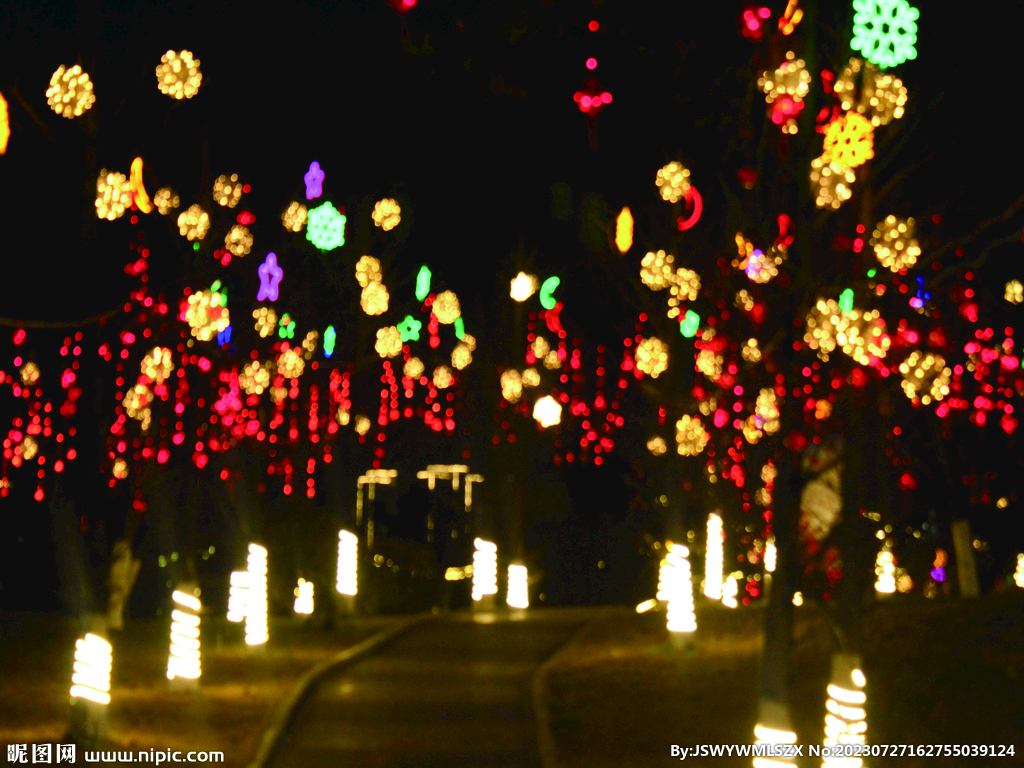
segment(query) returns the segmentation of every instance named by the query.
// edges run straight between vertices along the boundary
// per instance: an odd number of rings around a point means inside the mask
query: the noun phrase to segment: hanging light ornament
[[[415,379],[419,379],[425,370],[424,365],[420,359],[412,356],[404,365],[403,370],[403,375],[408,378]]]
[[[917,240],[912,237],[915,224],[914,218],[900,219],[890,214],[883,222],[879,222],[869,242],[874,248],[875,254],[881,264],[894,272],[913,267],[921,253]]]
[[[398,203],[394,199],[386,198],[379,201],[375,204],[372,216],[375,226],[382,228],[385,231],[389,231],[399,224],[401,219],[400,215],[401,209]]]
[[[243,185],[238,179],[238,174],[231,174],[231,176],[221,175],[215,180],[213,188],[213,196],[216,203],[224,207],[234,208],[238,203],[243,193]]]
[[[119,480],[122,480],[126,478],[128,474],[128,468],[127,463],[124,459],[119,457],[114,462],[112,468],[113,477]]]
[[[21,451],[21,458],[25,461],[30,461],[35,457],[38,452],[38,443],[30,436],[26,435],[20,443]]]
[[[621,254],[625,254],[632,247],[633,239],[634,220],[628,207],[624,207],[616,219],[616,226],[615,241],[616,247]]]
[[[723,356],[716,351],[715,347],[719,343],[713,341],[716,335],[714,330],[710,328],[701,333],[700,350],[696,357],[695,369],[714,381],[722,376],[722,366],[724,362]]]
[[[301,344],[303,350],[303,357],[307,360],[309,360],[315,352],[318,344],[319,334],[317,330],[313,330],[308,332]]]
[[[164,347],[154,347],[144,358],[140,366],[141,373],[156,384],[160,384],[169,377],[174,368],[171,349]]]
[[[207,233],[210,227],[210,222],[209,215],[198,204],[194,204],[184,212],[180,214],[177,220],[180,234],[186,237],[190,242],[194,240],[202,240]]]
[[[677,450],[680,455],[692,456],[699,455],[704,449],[710,439],[710,435],[704,429],[699,417],[695,416],[684,415],[676,424],[676,434]]]
[[[812,185],[812,189],[816,194],[816,205],[820,208],[829,207],[836,211],[844,201],[851,199],[852,194],[852,185],[857,179],[852,169],[836,161],[827,161],[823,156],[812,160],[810,178]]]
[[[742,348],[741,353],[743,360],[750,362],[759,362],[761,359],[761,351],[759,350],[758,343],[756,338],[751,338],[746,342]]]
[[[529,348],[537,359],[542,359],[547,355],[550,350],[550,346],[545,338],[539,335],[538,335],[532,343]]]
[[[452,366],[458,370],[462,370],[468,366],[472,361],[472,355],[469,347],[461,343],[455,346],[451,354],[451,358]]]
[[[387,311],[389,304],[389,294],[385,286],[379,282],[371,282],[362,290],[360,302],[363,311],[367,314],[373,316],[382,314]]]
[[[500,383],[503,398],[510,403],[517,403],[520,399],[522,395],[522,379],[518,371],[514,369],[508,369],[501,374]]]
[[[360,414],[356,416],[354,428],[358,435],[366,435],[369,431],[372,425],[371,419],[364,415]]]
[[[450,370],[447,366],[442,365],[435,368],[432,379],[434,386],[440,389],[444,389],[452,385],[454,379]]]
[[[295,379],[303,374],[305,362],[302,357],[295,348],[290,348],[283,351],[278,357],[276,363],[276,369],[277,373],[287,379]]]
[[[850,42],[851,49],[859,50],[869,61],[884,69],[916,58],[917,23],[920,13],[905,0],[853,0],[854,16],[853,36]]]
[[[98,218],[105,219],[111,221],[115,220],[124,214],[125,210],[131,206],[132,197],[131,184],[127,177],[123,174],[102,169],[97,179],[97,193],[95,201],[95,205]]]
[[[57,114],[69,119],[80,116],[94,104],[96,99],[93,89],[93,84],[86,73],[77,64],[68,69],[62,64],[52,75],[49,87],[46,92],[48,103]]]
[[[269,388],[272,371],[272,363],[268,363],[262,364],[258,361],[252,361],[244,366],[239,376],[239,383],[247,395],[261,395],[265,389]]]
[[[659,436],[652,436],[647,442],[647,447],[650,453],[655,456],[659,456],[664,455],[667,451],[667,445],[665,440]]]
[[[381,266],[379,260],[371,256],[365,255],[360,258],[356,264],[355,273],[356,278],[360,286],[365,289],[370,283],[379,283],[382,279]]]
[[[154,196],[154,203],[161,215],[167,215],[171,210],[180,206],[180,197],[169,187],[165,187],[157,190]]]
[[[265,338],[272,336],[276,328],[278,318],[273,308],[262,307],[253,311],[253,316],[256,321],[255,328],[258,332],[261,338]]]
[[[641,261],[641,281],[655,291],[662,290],[673,283],[673,269],[674,257],[662,250],[647,253]]]
[[[358,591],[358,537],[350,531],[340,530],[339,535],[336,581],[336,589],[340,594],[352,596],[356,595]]]
[[[912,401],[920,398],[922,405],[928,405],[933,401],[938,402],[944,399],[950,392],[950,380],[952,372],[946,365],[942,356],[915,350],[900,364],[899,369],[903,376],[902,387],[905,393]]]
[[[762,88],[766,96],[766,102],[771,105],[776,99],[787,96],[797,102],[801,102],[808,93],[812,77],[805,67],[804,59],[796,59],[794,51],[787,51],[786,60],[773,72],[765,71],[758,81],[758,86]]]
[[[905,105],[907,101],[907,90],[900,79],[888,73],[879,73],[869,70],[870,82],[864,85],[862,105],[857,110],[869,113],[872,126],[883,126],[895,119],[899,119],[905,114]]]
[[[321,205],[307,212],[306,236],[308,241],[321,250],[328,251],[333,250],[344,245],[346,218],[345,214],[334,207],[330,201],[326,201]]]
[[[556,350],[550,350],[545,356],[543,360],[544,367],[550,370],[556,370],[562,367],[562,359]]]
[[[896,567],[895,558],[887,542],[879,552],[876,558],[876,565],[875,570],[877,578],[875,585],[876,591],[885,594],[890,594],[896,591],[895,569]]]
[[[655,337],[640,340],[636,350],[636,368],[655,379],[667,369],[668,359],[668,345]]]
[[[190,326],[192,335],[201,341],[209,341],[222,332],[230,325],[229,311],[226,305],[227,299],[226,295],[220,291],[220,281],[216,281],[210,289],[191,294],[188,298],[188,304],[185,317]]]
[[[286,230],[297,233],[301,231],[307,220],[307,209],[305,205],[293,201],[282,215],[282,222]]]
[[[826,162],[836,162],[849,168],[855,168],[873,157],[873,126],[866,118],[856,113],[847,113],[828,124],[825,134],[822,160]]]
[[[253,244],[253,238],[248,228],[242,225],[235,224],[230,230],[225,237],[225,248],[233,255],[239,257],[243,257],[249,253]]]
[[[191,52],[186,49],[176,53],[170,49],[161,58],[161,64],[155,68],[159,91],[178,100],[185,98],[191,98],[197,94],[202,80],[202,75],[199,69],[200,61],[194,58]]]
[[[819,299],[815,307],[807,316],[804,340],[811,349],[817,350],[820,359],[827,362],[829,354],[838,348],[862,365],[873,365],[885,355],[891,343],[890,338],[885,333],[885,324],[877,310],[865,312],[854,309],[848,312],[842,311],[835,300]]]
[[[1013,279],[1006,283],[1005,288],[1004,299],[1011,304],[1019,304],[1024,302],[1024,286],[1019,280]]]
[[[458,298],[454,292],[450,291],[445,291],[437,295],[431,309],[439,322],[443,324],[453,324],[461,315],[461,310]]]
[[[657,172],[656,185],[660,190],[660,194],[665,201],[675,203],[684,196],[690,186],[689,177],[691,172],[677,161],[672,161]]]
[[[380,357],[385,359],[394,357],[401,353],[402,349],[402,341],[400,331],[394,326],[388,326],[378,330],[376,336],[375,349]]]

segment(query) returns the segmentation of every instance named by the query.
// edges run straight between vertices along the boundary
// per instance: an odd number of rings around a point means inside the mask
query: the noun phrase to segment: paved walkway
[[[495,768],[502,766],[529,768],[541,766],[537,745],[537,729],[532,710],[532,677],[539,666],[571,638],[591,616],[581,611],[540,610],[517,618],[500,614],[449,615],[418,625],[386,646],[322,680],[296,713],[291,729],[281,737],[266,768],[330,768],[392,766],[404,768]]]

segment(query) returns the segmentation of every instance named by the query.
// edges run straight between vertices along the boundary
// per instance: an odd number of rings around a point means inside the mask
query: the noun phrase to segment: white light
[[[475,550],[473,558],[472,599],[478,602],[484,595],[492,595],[497,593],[497,549],[496,544],[478,538],[474,540]]]
[[[248,593],[249,577],[248,571],[231,572],[230,581],[227,620],[234,622],[241,622],[245,619]]]
[[[639,603],[636,607],[636,613],[644,613],[651,610],[657,606],[657,599],[650,599]]]
[[[730,574],[723,585],[722,594],[722,600],[723,604],[730,608],[736,608],[738,605],[737,597],[738,593],[738,583],[735,574]]]
[[[77,639],[70,696],[84,698],[100,704],[109,704],[110,679],[112,666],[112,647],[106,640],[89,632],[84,639]]]
[[[724,537],[723,526],[721,517],[715,513],[711,513],[708,518],[707,527],[707,537],[705,567],[705,580],[704,595],[711,599],[718,600],[722,598],[724,549],[723,545]]]
[[[1015,584],[1024,590],[1024,554],[1018,554],[1016,570],[1014,576]]]
[[[828,698],[826,702],[825,733],[824,747],[852,744],[865,744],[867,727],[865,705],[867,700],[866,693],[858,688],[863,688],[867,680],[859,668],[848,672],[837,672],[834,661],[833,674],[833,682],[827,686]],[[863,762],[860,757],[841,757],[829,755],[823,758],[822,768],[837,768],[841,766],[849,768],[861,768]]]
[[[767,573],[772,573],[775,571],[777,562],[777,550],[774,538],[774,536],[768,539],[766,546],[764,557],[764,565]]]
[[[509,565],[508,570],[508,585],[506,602],[510,607],[520,609],[525,609],[529,607],[528,587],[528,571],[526,566],[522,565]]]
[[[178,591],[173,591],[172,598],[177,607],[172,611],[171,618],[170,650],[166,677],[171,680],[177,677],[191,679],[197,679],[201,676],[199,631],[201,604],[197,597]]]
[[[659,581],[657,599],[667,601],[667,629],[671,632],[692,632],[696,630],[691,571],[688,559],[689,549],[681,544],[672,544],[669,553],[662,562],[659,572]]]
[[[792,600],[793,606],[800,606],[804,603],[802,592],[796,591],[793,596]]]
[[[541,426],[545,428],[559,424],[561,419],[562,405],[551,396],[547,395],[540,398],[536,401],[533,413],[533,417]]]
[[[340,530],[339,535],[337,573],[336,589],[339,593],[352,596],[356,596],[358,589],[358,539],[356,535],[346,530]]]
[[[877,555],[875,572],[878,578],[875,584],[876,591],[886,594],[896,592],[895,567],[895,559],[893,553],[884,547]]]
[[[511,282],[510,296],[514,300],[518,302],[526,301],[537,289],[538,285],[538,281],[536,277],[520,272]]]
[[[312,614],[314,609],[314,587],[313,583],[302,578],[298,578],[297,586],[294,591],[295,599],[293,608],[295,613],[305,615]]]
[[[268,642],[268,629],[267,616],[268,612],[267,591],[267,550],[262,546],[250,543],[248,559],[249,586],[246,613],[245,641],[249,645],[258,645]]]
[[[796,733],[786,730],[774,729],[758,724],[755,729],[756,744],[791,745],[796,743],[797,737]],[[787,757],[778,756],[774,757],[755,757],[753,761],[754,768],[778,768],[795,766],[793,760]]]

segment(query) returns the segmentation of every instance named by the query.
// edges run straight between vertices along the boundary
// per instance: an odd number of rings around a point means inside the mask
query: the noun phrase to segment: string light
[[[267,599],[267,550],[262,546],[250,543],[248,550],[248,565],[249,581],[246,608],[245,642],[249,645],[260,645],[266,643],[269,637],[267,619],[268,604]]]
[[[852,185],[857,179],[852,169],[834,161],[827,161],[823,156],[812,160],[810,178],[812,186],[816,188],[816,205],[820,208],[829,207],[836,210],[847,200],[852,196]]]
[[[244,620],[246,613],[250,579],[249,571],[236,571],[230,573],[228,609],[226,617],[229,621],[237,623]]]
[[[361,291],[360,304],[365,313],[372,316],[380,315],[387,311],[389,304],[389,294],[385,286],[379,282],[371,282]]]
[[[527,609],[529,605],[528,582],[528,571],[526,565],[510,564],[508,568],[508,577],[506,602],[509,607],[516,609]]]
[[[307,209],[305,205],[293,201],[282,215],[282,222],[286,230],[297,233],[301,231],[307,220]]]
[[[128,468],[127,463],[124,459],[119,457],[114,462],[112,468],[113,477],[119,480],[122,480],[126,478],[128,473]]]
[[[190,242],[194,240],[202,240],[207,233],[210,227],[210,222],[209,215],[198,204],[194,204],[178,216],[177,222],[180,234],[186,237]]]
[[[168,50],[161,58],[161,64],[156,67],[157,84],[160,92],[176,99],[191,98],[197,94],[202,80],[202,75],[199,69],[200,61],[194,58],[191,52],[186,49],[176,53],[172,50]]]
[[[306,236],[308,241],[318,248],[325,251],[333,250],[345,244],[344,236],[345,232],[346,216],[340,211],[336,209],[330,201],[326,201],[318,207],[308,211],[307,215]]]
[[[854,16],[853,36],[850,42],[851,49],[858,50],[870,61],[884,69],[916,58],[917,26],[916,22],[920,15],[918,9],[910,6],[907,0],[853,0]]]
[[[434,386],[440,389],[444,389],[452,385],[454,379],[449,368],[446,366],[442,365],[435,368],[432,379]]]
[[[408,378],[413,379],[419,379],[422,375],[425,369],[423,362],[418,357],[411,357],[405,364],[403,368],[403,375]]]
[[[99,704],[110,704],[110,681],[112,666],[112,647],[108,641],[98,635],[87,633],[83,639],[77,639],[70,696],[78,698],[84,698]]]
[[[312,582],[308,581],[303,578],[299,578],[296,587],[293,592],[295,597],[293,609],[296,614],[309,615],[313,613],[314,609],[314,586]]]
[[[665,440],[659,436],[652,436],[647,442],[647,448],[651,454],[657,456],[664,455],[667,451],[667,445]]]
[[[894,272],[913,267],[921,253],[917,240],[912,237],[915,225],[914,218],[900,219],[890,214],[884,221],[878,223],[869,242],[873,246],[875,254],[881,264]]]
[[[695,416],[684,415],[676,424],[676,434],[677,450],[680,455],[691,456],[699,455],[703,451],[711,436],[704,429],[699,417]]]
[[[339,537],[336,585],[336,590],[343,595],[355,596],[358,591],[358,537],[352,532],[345,530],[339,530]]]
[[[785,61],[773,73],[765,71],[758,81],[758,86],[762,88],[766,96],[766,103],[771,104],[781,96],[789,96],[796,101],[802,101],[809,91],[811,77],[805,66],[804,60],[795,58],[794,51],[787,51]]]
[[[616,225],[615,244],[620,253],[624,254],[629,251],[632,246],[633,240],[634,221],[629,207],[623,207],[616,220]]]
[[[640,340],[636,350],[636,368],[655,379],[668,368],[668,345],[655,337]]]
[[[233,255],[239,257],[243,257],[249,253],[253,244],[253,238],[248,228],[242,225],[235,224],[230,230],[225,237],[225,248]]]
[[[716,600],[720,600],[722,596],[724,555],[724,535],[722,519],[716,512],[708,515],[707,526],[706,554],[705,563],[705,580],[704,593],[706,597]]]
[[[141,431],[146,432],[151,424],[151,410],[149,406],[153,399],[152,391],[146,385],[139,383],[129,390],[122,403],[129,417],[141,421]]]
[[[243,184],[239,181],[237,173],[230,176],[222,175],[215,180],[213,188],[213,196],[216,203],[223,207],[234,208],[240,200],[243,190]]]
[[[375,226],[382,228],[385,231],[389,231],[399,224],[401,219],[400,215],[401,209],[398,203],[394,199],[386,198],[379,201],[375,204],[372,216]]]
[[[913,400],[919,397],[922,404],[929,405],[932,401],[939,402],[949,394],[952,371],[947,367],[942,356],[915,350],[900,364],[899,369],[903,376],[902,387],[907,397]]]
[[[401,334],[395,326],[388,326],[378,330],[376,336],[375,349],[379,356],[385,359],[394,357],[402,352],[402,341]]]
[[[774,536],[772,536],[767,539],[764,557],[764,565],[766,573],[772,573],[775,571],[777,563],[777,549]]]
[[[443,324],[453,324],[461,315],[461,308],[456,294],[450,291],[445,291],[437,295],[431,309],[439,322]]]
[[[476,537],[474,541],[474,547],[472,579],[472,600],[477,601],[488,595],[493,595],[497,593],[497,545],[491,542]]]
[[[1004,299],[1012,304],[1020,304],[1024,299],[1024,286],[1019,280],[1013,279],[1006,283],[1005,288]]]
[[[355,269],[355,275],[360,287],[365,289],[372,283],[379,283],[382,279],[381,266],[379,260],[371,256],[364,255],[357,261]]]
[[[819,299],[815,307],[807,316],[804,340],[810,348],[818,351],[819,358],[827,362],[830,353],[838,347],[845,353],[862,365],[874,365],[879,359],[884,358],[891,343],[890,339],[885,333],[885,324],[877,310],[862,312],[855,309],[849,312],[842,312],[835,300]]]
[[[161,215],[167,215],[172,209],[180,207],[180,197],[169,187],[165,187],[157,190],[154,196],[154,203]]]
[[[689,548],[679,544],[667,543],[668,554],[661,562],[659,570],[659,579],[657,600],[667,602],[667,628],[670,633],[693,632],[697,629],[694,606],[691,567],[688,560]]]
[[[530,298],[537,290],[539,286],[539,282],[537,277],[533,275],[528,275],[523,272],[519,272],[517,276],[511,281],[510,297],[517,302],[523,302]]]
[[[89,76],[76,64],[67,70],[63,64],[53,73],[46,93],[48,105],[52,108],[55,113],[69,119],[80,116],[94,104],[96,99]]]
[[[825,133],[823,158],[823,162],[836,162],[849,168],[855,168],[873,157],[873,127],[870,121],[856,113],[847,113],[829,123]]]
[[[677,161],[672,161],[657,172],[656,185],[660,190],[660,194],[665,201],[675,203],[685,195],[690,185],[689,181],[690,171]]]
[[[534,405],[533,416],[541,427],[546,428],[559,424],[561,420],[562,406],[554,397],[547,395],[538,399]]]
[[[514,369],[508,369],[501,374],[500,383],[503,399],[513,404],[519,402],[522,395],[522,380],[518,371]]]
[[[200,617],[201,601],[194,596],[175,590],[172,595],[172,600],[176,604],[171,615],[170,651],[168,660],[167,677],[171,681],[177,677],[188,679],[198,679],[201,674]]]
[[[830,751],[823,759],[822,768],[840,767],[849,768],[861,768],[863,762],[860,757],[839,755],[833,755],[831,751],[839,748],[852,752],[855,748],[849,745],[866,745],[866,694],[863,689],[867,681],[859,666],[859,659],[845,654],[837,654],[833,657],[831,682],[827,687],[824,746]]]
[[[131,206],[132,196],[131,185],[129,181],[123,174],[102,169],[97,179],[97,193],[95,201],[95,205],[98,218],[113,221],[123,215],[126,209]]]

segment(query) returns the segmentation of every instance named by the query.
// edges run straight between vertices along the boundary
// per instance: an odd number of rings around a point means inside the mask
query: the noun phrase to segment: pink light
[[[586,66],[588,70],[592,70],[596,68],[597,64],[596,58],[591,57],[586,60]]]
[[[758,10],[758,14],[762,19],[766,19],[770,17],[771,13],[770,9],[766,7],[762,7]]]
[[[591,97],[588,95],[583,95],[580,100],[580,105],[582,109],[589,109],[591,105],[592,101]]]
[[[610,104],[612,101],[612,94],[609,92],[605,92],[601,94],[602,101],[606,104]]]
[[[595,20],[591,20],[588,25],[588,29],[593,32],[597,31],[599,28],[599,23]]]

